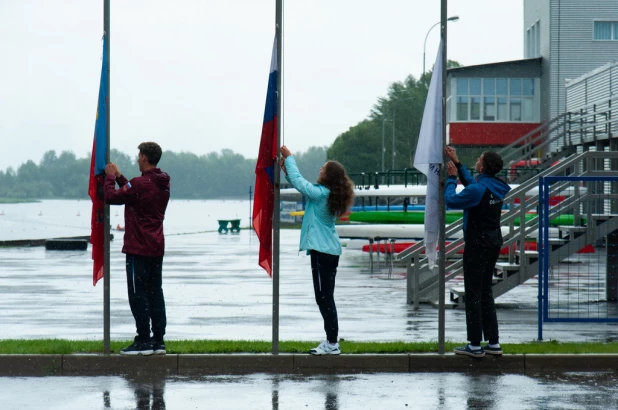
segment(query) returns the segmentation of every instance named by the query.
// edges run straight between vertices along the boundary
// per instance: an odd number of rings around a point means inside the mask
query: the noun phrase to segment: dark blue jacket
[[[501,212],[504,198],[511,188],[501,179],[485,174],[480,174],[475,180],[464,165],[458,165],[459,177],[465,187],[459,194],[456,193],[457,181],[456,177],[448,177],[445,188],[445,203],[450,209],[464,209],[464,223],[463,228],[466,244],[484,247],[501,247],[503,242],[500,223]]]

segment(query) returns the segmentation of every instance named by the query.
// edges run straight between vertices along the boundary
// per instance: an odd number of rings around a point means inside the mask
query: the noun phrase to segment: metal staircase
[[[533,158],[540,152],[548,152],[539,169],[527,175],[518,176],[520,185],[509,193],[504,202],[508,205],[508,211],[502,215],[504,246],[509,248],[508,256],[496,264],[493,288],[494,297],[498,297],[538,274],[538,252],[525,250],[525,240],[537,237],[539,226],[538,217],[525,221],[526,212],[536,211],[538,206],[538,182],[540,176],[601,176],[618,175],[618,145],[612,135],[618,132],[618,113],[614,107],[618,107],[618,96],[581,109],[578,113],[566,113],[547,123],[499,151],[505,163]],[[585,215],[581,215],[582,204],[595,199],[618,199],[615,188],[610,195],[566,184],[551,186],[550,197],[568,192],[569,196],[562,202],[558,213],[553,213],[552,217],[564,214],[574,215],[578,224],[571,226],[558,226],[554,228],[555,237],[551,239],[550,266],[560,262],[588,244],[594,243],[608,233],[618,229],[618,214],[594,214],[589,209]],[[421,302],[437,304],[438,296],[438,278],[436,273],[428,268],[424,252],[424,242],[419,242],[397,255],[397,259],[405,261],[407,268],[407,302],[417,305]],[[445,282],[463,274],[463,263],[458,253],[464,246],[464,240],[460,238],[449,243],[445,248],[446,272]],[[463,289],[450,289],[451,296],[450,307],[462,305],[465,298]],[[463,220],[447,225],[445,236],[447,240],[462,229]],[[590,123],[598,117],[604,118],[602,122]],[[604,151],[603,147],[610,145],[613,152]],[[515,220],[527,222],[519,227]],[[598,151],[586,151],[591,147]],[[607,170],[607,159],[611,165]],[[607,108],[600,112],[600,107]]]

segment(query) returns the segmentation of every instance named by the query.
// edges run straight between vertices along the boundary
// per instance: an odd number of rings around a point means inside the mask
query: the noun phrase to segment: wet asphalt
[[[197,409],[255,409],[282,410],[315,409],[334,410],[357,409],[491,409],[495,410],[522,409],[618,409],[618,391],[614,374],[596,373],[540,374],[530,376],[453,373],[419,373],[408,374],[331,375],[325,376],[278,376],[259,374],[243,376],[214,376],[194,378],[182,377],[78,377],[0,378],[0,402],[3,410],[131,409],[148,410]]]
[[[247,339],[270,340],[272,320],[272,281],[256,263],[257,239],[248,230],[237,235],[220,235],[215,232],[187,235],[168,235],[164,265],[164,287],[168,319],[167,339]],[[52,252],[40,247],[26,248],[0,248],[0,338],[43,338],[102,339],[103,287],[101,281],[96,287],[92,286],[90,252]],[[369,272],[369,256],[357,250],[346,249],[340,260],[335,294],[340,324],[340,337],[348,340],[395,341],[437,341],[438,309],[425,304],[418,311],[406,303],[405,266],[396,265],[390,278],[382,257],[381,268]],[[323,338],[322,321],[313,296],[309,258],[297,251],[299,231],[281,230],[280,340],[318,340]],[[536,341],[538,334],[537,300],[538,292],[536,279],[531,280],[497,299],[498,318],[503,343]],[[121,242],[114,240],[111,251],[111,334],[113,339],[130,339],[134,334],[134,325],[127,299],[127,288]],[[601,341],[616,340],[616,323],[545,323],[544,340],[573,341]],[[581,279],[587,269],[601,264],[590,260],[580,263],[563,264],[553,270],[553,276],[577,278],[577,283],[556,284],[553,288],[562,295],[561,304],[577,289],[597,289]],[[446,339],[454,341],[465,341],[465,312],[461,309],[447,309],[446,314]],[[590,303],[582,301],[573,312],[580,315],[607,309],[607,303]],[[579,257],[603,259],[603,249],[594,254]],[[461,285],[461,279],[455,279],[448,287]]]
[[[570,373],[552,374],[393,373],[315,376],[258,374],[235,376],[184,377],[111,376],[99,377],[0,377],[0,409],[388,409],[392,408],[467,409],[618,409],[618,392],[615,373]],[[185,223],[168,230],[167,251],[164,263],[164,285],[168,316],[168,339],[248,339],[271,340],[272,281],[257,265],[257,239],[248,230],[236,235],[207,232],[188,218]],[[39,248],[0,248],[0,338],[39,338],[102,339],[102,284],[92,287],[90,252],[52,252]],[[345,249],[338,272],[336,294],[342,339],[353,340],[393,341],[437,341],[437,310],[425,304],[418,311],[405,303],[405,267],[396,264],[391,276],[383,266],[370,273],[368,254]],[[321,318],[313,300],[309,259],[297,250],[298,230],[281,230],[281,293],[280,340],[320,340],[323,336]],[[537,339],[537,283],[534,279],[496,300],[502,342],[529,342]],[[591,282],[589,273],[602,271],[603,249],[595,254],[578,256],[576,261],[553,268],[553,278],[573,278],[577,281],[554,281],[554,296],[562,303],[583,288],[593,290],[593,298],[602,299],[599,280]],[[127,302],[124,257],[120,252],[121,240],[114,240],[111,251],[111,295],[112,339],[130,339],[135,328]],[[616,341],[615,323],[545,323],[543,339],[563,341]],[[465,341],[465,315],[462,309],[446,310],[446,340]],[[602,314],[615,308],[610,305],[582,300],[576,305],[576,315]],[[191,209],[179,209],[178,214],[191,214]],[[556,312],[565,312],[562,304]]]

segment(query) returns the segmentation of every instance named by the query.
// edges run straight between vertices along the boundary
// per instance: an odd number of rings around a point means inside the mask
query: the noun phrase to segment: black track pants
[[[129,302],[132,313],[135,319],[138,338],[142,341],[150,341],[151,322],[153,337],[157,340],[162,341],[165,333],[166,323],[166,314],[164,297],[162,287],[162,265],[163,257],[151,257],[127,254],[126,257],[126,266],[128,293]]]
[[[492,290],[492,280],[496,262],[499,255],[500,248],[475,247],[466,243],[464,250],[463,261],[467,334],[469,342],[474,345],[479,345],[482,339],[497,344],[499,338],[497,317]]]
[[[338,255],[330,255],[313,250],[310,252],[315,298],[324,321],[324,328],[328,341],[332,343],[337,342],[338,334],[338,320],[337,311],[334,299],[335,280],[339,257]]]

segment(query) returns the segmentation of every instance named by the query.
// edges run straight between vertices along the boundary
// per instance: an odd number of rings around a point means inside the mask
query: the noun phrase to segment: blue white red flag
[[[427,176],[427,186],[425,210],[425,240],[426,254],[430,268],[435,267],[437,258],[437,246],[439,234],[439,215],[440,209],[439,204],[440,188],[439,184],[440,166],[443,161],[442,126],[442,60],[443,46],[441,41],[434,67],[424,110],[421,127],[414,160],[414,167]]]
[[[277,78],[278,74],[277,59],[277,38],[275,37],[272,54],[261,139],[256,167],[255,198],[253,207],[252,224],[260,243],[258,264],[268,272],[272,277],[272,246],[274,199],[274,175],[278,148],[277,127],[278,116],[277,109]]]
[[[91,229],[90,243],[92,244],[93,274],[93,287],[104,275],[104,212],[103,185],[105,174],[107,143],[107,119],[109,87],[107,80],[108,63],[109,61],[106,51],[107,38],[104,35],[103,42],[103,51],[102,66],[98,99],[96,116],[94,137],[90,171],[89,186],[88,192],[92,202]]]

